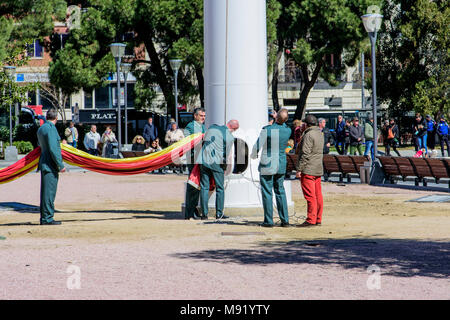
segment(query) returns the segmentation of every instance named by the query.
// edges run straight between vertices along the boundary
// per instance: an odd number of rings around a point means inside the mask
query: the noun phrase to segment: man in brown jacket
[[[323,174],[323,155],[324,139],[323,134],[318,126],[318,122],[316,117],[312,115],[307,115],[305,120],[307,127],[300,142],[300,149],[296,166],[297,173],[295,177],[300,178],[302,190],[307,203],[307,218],[305,222],[298,227],[308,227],[316,225],[321,225],[323,209],[323,200],[321,188],[321,177]]]

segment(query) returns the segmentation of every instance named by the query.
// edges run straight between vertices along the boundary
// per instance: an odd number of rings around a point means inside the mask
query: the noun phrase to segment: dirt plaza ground
[[[110,176],[89,172],[69,172],[61,175],[56,202],[56,219],[64,222],[61,226],[39,226],[39,175],[35,172],[9,184],[0,185],[0,299],[298,299],[450,299],[450,248],[449,241],[450,219],[450,203],[419,203],[406,201],[438,193],[354,184],[342,186],[332,183],[323,183],[325,207],[323,226],[311,228],[261,228],[256,224],[262,221],[262,215],[255,217],[238,217],[219,223],[212,219],[205,221],[184,220],[179,207],[183,201],[186,176],[145,174],[133,176]],[[307,208],[297,181],[293,181],[293,199],[295,203],[295,216],[290,217],[292,223],[302,223]]]

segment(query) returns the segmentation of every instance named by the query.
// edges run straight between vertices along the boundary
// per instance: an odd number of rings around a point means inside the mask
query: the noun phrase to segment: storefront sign
[[[116,110],[114,109],[80,109],[79,112],[79,122],[83,123],[84,124],[107,123],[115,123],[117,118]]]

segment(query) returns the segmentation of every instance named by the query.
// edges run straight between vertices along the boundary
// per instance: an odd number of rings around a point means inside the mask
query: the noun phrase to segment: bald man
[[[231,151],[234,140],[232,133],[239,128],[239,122],[236,120],[230,120],[226,125],[220,126],[215,124],[211,125],[205,133],[200,162],[201,163],[200,200],[202,212],[201,219],[208,219],[208,205],[209,195],[210,179],[214,178],[216,189],[216,219],[224,219],[229,218],[224,215],[224,173],[226,166],[226,159]]]
[[[274,123],[263,128],[258,139],[253,148],[251,158],[256,159],[260,150],[262,150],[260,161],[258,168],[260,175],[261,192],[264,211],[264,223],[260,226],[267,227],[273,227],[273,193],[274,191],[277,206],[277,210],[281,221],[281,227],[290,227],[289,220],[287,201],[284,185],[284,179],[286,171],[286,156],[285,149],[291,134],[291,129],[285,124],[288,119],[288,110],[283,108],[277,113]]]

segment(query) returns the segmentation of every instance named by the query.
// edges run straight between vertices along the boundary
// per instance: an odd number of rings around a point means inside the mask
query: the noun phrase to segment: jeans
[[[369,151],[370,150],[372,162],[375,159],[374,154],[374,142],[369,140],[367,142],[366,140],[365,146],[365,150],[364,154],[365,156],[368,155]]]
[[[77,147],[77,141],[75,140],[71,143],[67,143],[70,145],[75,148]]]
[[[423,135],[425,136],[419,137],[421,136],[416,137],[416,143],[419,150],[424,149],[425,149],[425,153],[427,153],[427,134]]]

